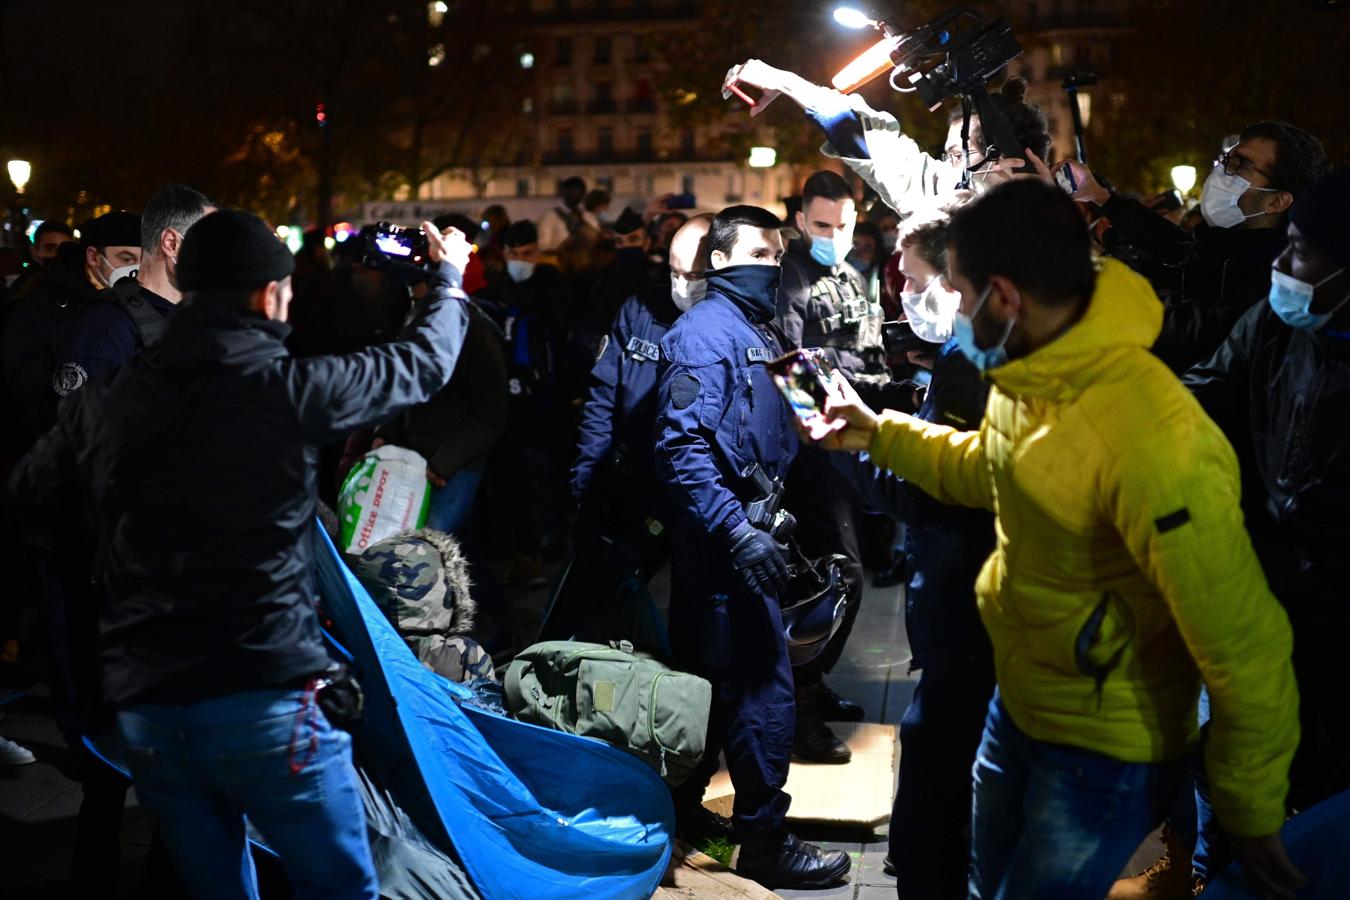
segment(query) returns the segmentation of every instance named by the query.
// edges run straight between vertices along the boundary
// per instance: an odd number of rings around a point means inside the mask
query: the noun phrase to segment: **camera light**
[[[533,54],[529,52],[523,52],[519,58],[519,64],[522,69],[532,69],[535,63],[535,58]]]
[[[849,7],[839,7],[834,10],[833,17],[837,24],[852,29],[862,29],[875,26],[876,23],[859,10]]]
[[[771,147],[758,146],[751,147],[748,160],[748,166],[755,168],[771,168],[775,166],[777,161],[776,156],[776,150]]]

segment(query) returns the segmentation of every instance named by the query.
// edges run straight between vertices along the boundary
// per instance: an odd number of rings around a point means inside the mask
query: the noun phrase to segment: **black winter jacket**
[[[1248,528],[1274,593],[1287,608],[1295,628],[1296,642],[1325,639],[1343,653],[1350,631],[1350,481],[1350,338],[1287,327],[1263,301],[1244,315],[1221,348],[1209,360],[1191,369],[1183,380],[1236,448],[1243,473],[1243,498]]]
[[[1136,201],[1113,195],[1102,208],[1114,227],[1108,235],[1126,243],[1151,262],[1140,269],[1149,278],[1165,304],[1164,327],[1152,351],[1179,375],[1210,356],[1223,342],[1239,318],[1269,293],[1271,264],[1287,244],[1284,228],[1226,229],[1202,225],[1190,234]]]
[[[57,424],[11,475],[10,489],[28,504],[56,494],[62,481],[77,476],[91,496],[102,524],[108,602],[100,615],[100,657],[106,701],[122,706],[139,702],[186,703],[240,691],[295,684],[326,667],[327,659],[314,609],[309,533],[316,509],[316,448],[428,399],[450,379],[468,322],[456,272],[447,266],[433,277],[433,290],[401,340],[347,355],[292,359],[283,345],[289,327],[209,300],[188,304],[172,319],[162,340],[107,378],[96,380],[62,404]]]

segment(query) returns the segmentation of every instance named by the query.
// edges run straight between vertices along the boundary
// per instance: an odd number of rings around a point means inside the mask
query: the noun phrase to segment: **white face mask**
[[[513,282],[520,283],[527,281],[532,277],[536,267],[536,263],[520,260],[506,260],[507,274]]]
[[[1263,215],[1264,211],[1245,215],[1239,205],[1241,197],[1249,190],[1277,193],[1275,189],[1253,188],[1249,181],[1240,175],[1229,175],[1217,164],[1204,182],[1200,204],[1202,216],[1211,227],[1230,228],[1240,225],[1247,219]]]
[[[943,289],[940,278],[933,278],[926,290],[919,292],[902,292],[900,296],[902,308],[912,331],[920,339],[930,343],[943,344],[952,337],[954,317],[960,303],[960,293]]]
[[[96,270],[98,277],[105,287],[111,287],[124,277],[133,276],[137,273],[139,268],[138,264],[111,268],[108,274],[104,275],[101,263]],[[100,255],[101,262],[111,263],[106,256]]]
[[[671,278],[671,292],[672,300],[677,308],[683,313],[706,297],[707,287],[706,279],[688,279],[672,273]]]

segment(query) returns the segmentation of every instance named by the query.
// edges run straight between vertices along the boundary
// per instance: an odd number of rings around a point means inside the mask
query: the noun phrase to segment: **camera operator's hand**
[[[1076,160],[1066,160],[1060,167],[1068,170],[1077,189],[1070,195],[1076,200],[1102,205],[1110,198],[1111,194],[1095,177],[1091,170]]]
[[[728,96],[731,85],[746,85],[760,89],[763,93],[749,111],[752,118],[760,113],[782,93],[790,92],[791,82],[795,75],[773,67],[757,59],[751,59],[744,63],[733,67],[729,70],[723,84],[723,95]]]
[[[809,429],[794,417],[794,423],[799,435],[803,440],[829,450],[856,452],[867,451],[881,419],[862,400],[847,379],[837,371],[830,379],[831,396],[827,398],[823,418],[832,423],[844,422],[844,428],[831,430],[821,435],[820,430]]]
[[[422,222],[422,229],[428,240],[428,256],[434,263],[447,262],[456,269],[461,278],[466,270],[472,248],[464,233],[453,227],[447,227],[443,232],[430,222]]]
[[[1269,835],[1248,838],[1236,837],[1231,838],[1236,854],[1241,861],[1248,880],[1266,900],[1293,900],[1297,890],[1306,884],[1306,879],[1297,869],[1287,855],[1280,833],[1276,832]]]
[[[750,590],[770,594],[776,593],[787,582],[787,547],[777,541],[769,534],[752,525],[747,521],[742,521],[730,535],[732,564]]]

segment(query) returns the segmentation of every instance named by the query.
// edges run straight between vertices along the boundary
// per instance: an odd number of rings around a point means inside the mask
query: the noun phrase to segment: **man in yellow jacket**
[[[1162,306],[1145,280],[1114,260],[1093,265],[1088,235],[1070,199],[1043,181],[1018,181],[998,187],[957,213],[951,222],[948,281],[962,297],[954,333],[965,353],[992,384],[985,419],[977,432],[960,432],[892,411],[877,417],[842,380],[824,413],[848,423],[823,441],[829,448],[860,451],[942,501],[994,510],[997,544],[976,582],[981,615],[993,643],[998,685],[974,771],[971,898],[1102,898],[1143,838],[1160,822],[1182,782],[1184,756],[1197,739],[1197,696],[1205,683],[1214,714],[1205,753],[1219,820],[1238,841],[1250,878],[1268,896],[1289,896],[1300,879],[1280,844],[1290,760],[1298,741],[1298,699],[1292,671],[1290,625],[1266,582],[1242,523],[1238,463],[1228,442],[1176,378],[1148,351],[1162,327]]]

